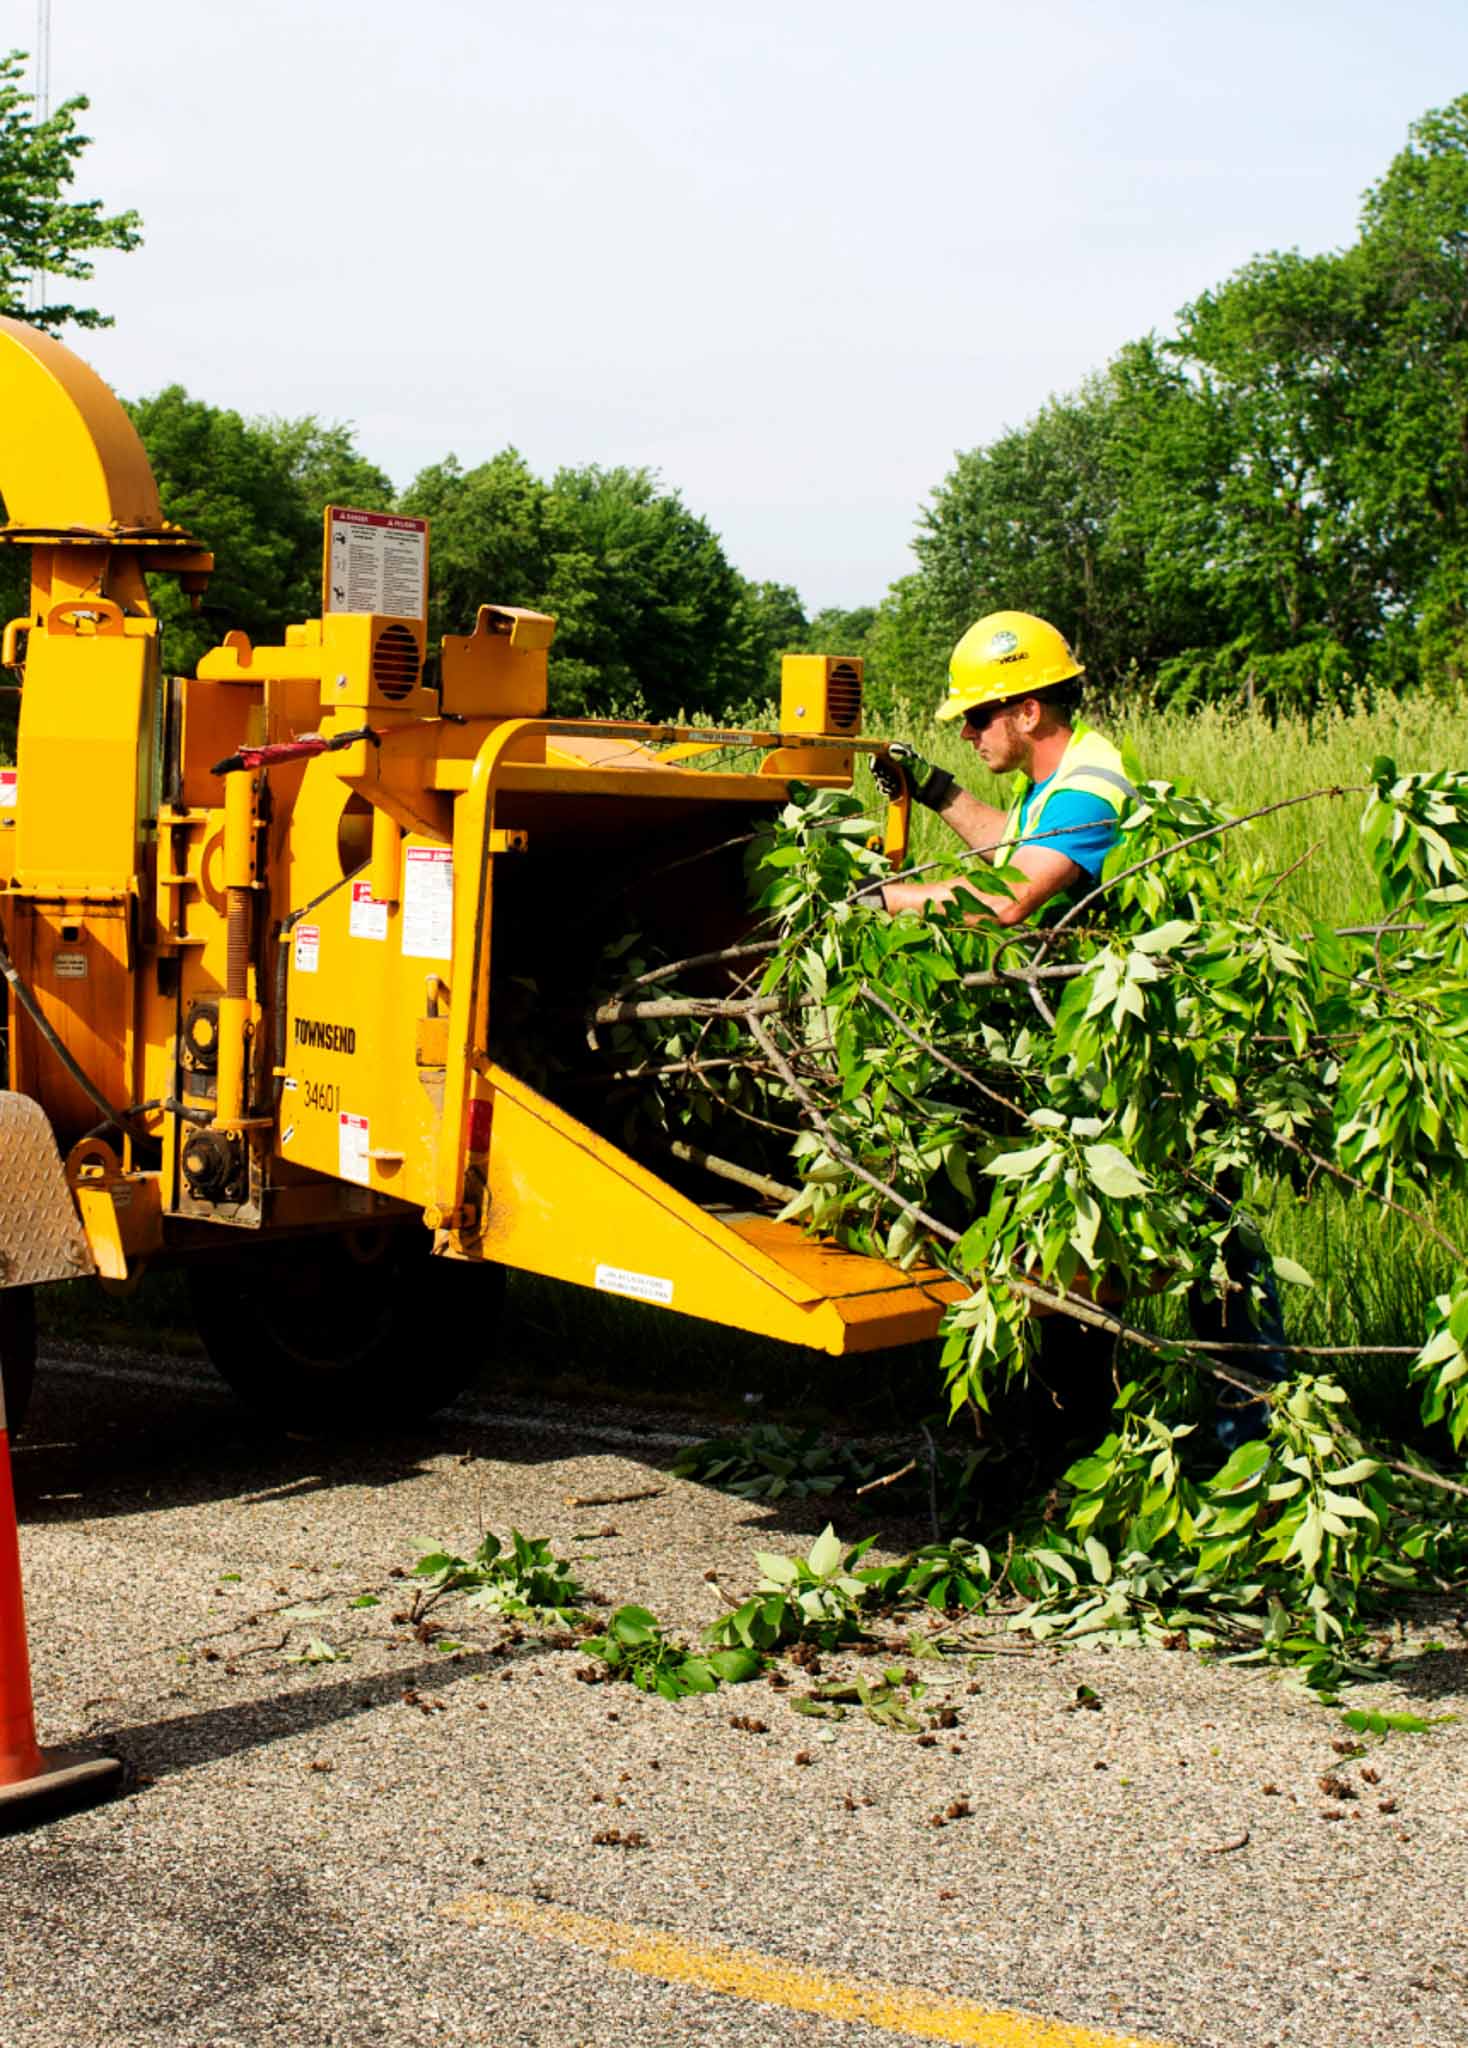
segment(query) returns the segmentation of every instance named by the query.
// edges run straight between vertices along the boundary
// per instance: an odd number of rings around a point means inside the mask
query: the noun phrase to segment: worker
[[[948,691],[935,716],[941,723],[963,718],[963,737],[995,775],[1018,771],[1012,808],[1006,813],[970,794],[952,774],[900,743],[872,761],[874,778],[890,801],[903,793],[935,812],[976,852],[1011,871],[1009,890],[986,891],[969,878],[929,883],[895,881],[881,886],[882,902],[892,912],[976,898],[970,922],[989,914],[1003,926],[1022,923],[1058,896],[1083,894],[1095,884],[1107,855],[1119,841],[1121,817],[1136,793],[1116,747],[1077,717],[1082,669],[1059,630],[1027,612],[1000,611],[981,618],[960,638],[950,662]]]
[[[1117,748],[1077,717],[1082,669],[1060,631],[1034,615],[1007,610],[982,617],[959,640],[950,663],[948,692],[936,715],[941,723],[963,717],[963,736],[993,774],[1018,771],[1012,805],[1007,814],[969,794],[952,774],[901,743],[873,759],[873,775],[889,801],[907,793],[937,814],[975,851],[1010,868],[1012,894],[985,891],[967,878],[930,884],[896,882],[880,885],[883,904],[892,913],[936,902],[976,900],[971,922],[990,915],[1001,925],[1018,925],[1056,898],[1089,891],[1120,836],[1122,815],[1136,794]],[[1258,1297],[1253,1312],[1236,1304],[1233,1312],[1198,1285],[1187,1304],[1195,1335],[1206,1341],[1256,1342],[1263,1348],[1247,1360],[1252,1373],[1274,1381],[1286,1376],[1286,1340],[1271,1266],[1244,1239],[1229,1246],[1228,1269],[1233,1286]],[[1213,1433],[1227,1452],[1267,1431],[1267,1408],[1253,1401],[1218,1407]],[[1083,1367],[1067,1381],[1071,1421],[1088,1396],[1099,1395],[1109,1408],[1111,1389]],[[1237,1176],[1221,1175],[1213,1200],[1221,1215],[1231,1216],[1241,1192]],[[1057,1317],[1046,1325],[1047,1337],[1075,1348],[1077,1331]]]

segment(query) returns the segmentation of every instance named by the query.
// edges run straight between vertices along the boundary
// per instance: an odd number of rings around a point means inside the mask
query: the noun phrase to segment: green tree
[[[168,634],[168,664],[178,672],[188,668],[230,628],[239,627],[257,639],[278,639],[285,622],[320,613],[321,511],[332,499],[377,511],[391,508],[392,486],[385,475],[356,451],[349,428],[315,419],[248,421],[237,412],[194,399],[176,385],[128,407],[156,476],[165,513],[214,550],[217,564],[205,605],[195,614],[170,581],[160,580],[153,593]]]
[[[874,605],[852,608],[824,607],[812,617],[806,630],[805,643],[808,651],[832,654],[858,654],[862,652],[876,620],[877,609]]]
[[[745,587],[711,528],[684,505],[678,493],[660,491],[650,471],[593,466],[559,471],[550,488],[555,518],[568,545],[553,565],[550,605],[559,618],[561,704],[598,711],[643,705],[654,718],[682,712],[716,716],[758,694],[761,678],[752,651],[741,635]]]
[[[88,329],[111,325],[111,318],[95,308],[59,301],[26,310],[26,283],[42,277],[81,283],[94,274],[88,252],[110,249],[129,251],[141,242],[139,215],[132,211],[106,215],[99,200],[77,201],[64,198],[89,138],[76,132],[76,120],[90,105],[85,97],[72,97],[42,122],[31,117],[35,97],[22,88],[27,53],[15,50],[0,58],[0,311],[55,334],[65,323]]]
[[[1380,330],[1362,406],[1363,461],[1358,486],[1362,523],[1390,531],[1395,543],[1386,600],[1394,633],[1409,618],[1418,675],[1431,684],[1456,683],[1468,672],[1468,303],[1468,100],[1467,93],[1412,125],[1407,146],[1364,200],[1359,258]]]
[[[1453,686],[1468,668],[1468,94],[1413,124],[1406,147],[1364,201],[1359,238],[1342,252],[1265,254],[1182,309],[1175,336],[1132,343],[1099,376],[987,445],[961,454],[920,520],[916,606],[935,638],[953,638],[978,613],[1009,605],[1040,612],[1065,628],[1104,691],[1139,671],[1167,695],[1258,696],[1274,706],[1301,708],[1422,682]],[[906,596],[892,608],[898,618],[916,615]]]
[[[923,611],[934,633],[951,645],[975,618],[995,609],[1039,612],[1067,631],[1094,684],[1108,692],[1136,667],[1151,668],[1178,649],[1180,633],[1196,625],[1199,591],[1159,561],[1155,527],[1175,498],[1178,476],[1196,439],[1195,395],[1151,341],[1136,345],[1070,397],[1052,400],[1027,424],[978,449],[962,453],[922,516],[914,546],[920,563]]]
[[[877,609],[862,651],[866,666],[863,686],[870,724],[904,706],[935,703],[945,684],[947,662],[954,639],[943,618],[938,618],[925,577],[915,572],[895,581]]]
[[[808,647],[810,626],[798,591],[791,585],[768,581],[745,583],[743,593],[743,642],[751,675],[757,679],[749,710],[754,723],[773,717],[779,694],[781,655]]]
[[[1211,475],[1186,500],[1206,559],[1197,564],[1210,601],[1203,623],[1215,628],[1211,641],[1194,640],[1168,677],[1217,690],[1261,690],[1274,703],[1307,705],[1361,688],[1378,657],[1391,578],[1392,536],[1361,513],[1360,485],[1377,456],[1363,438],[1363,393],[1375,374],[1376,325],[1370,283],[1357,251],[1308,258],[1291,251],[1259,259],[1184,310],[1172,354],[1197,377],[1197,403],[1210,424]]]
[[[669,717],[683,711],[712,717],[760,697],[766,651],[759,632],[761,614],[711,528],[644,469],[563,468],[549,484],[536,477],[516,450],[508,449],[468,471],[451,457],[422,471],[402,497],[402,510],[433,521],[434,631],[464,630],[483,601],[522,604],[554,614],[559,622],[550,665],[552,704],[558,712]]]
[[[513,446],[467,471],[452,455],[420,472],[401,497],[402,512],[430,520],[430,631],[436,636],[470,629],[478,606],[487,602],[544,608],[556,546],[548,489]]]

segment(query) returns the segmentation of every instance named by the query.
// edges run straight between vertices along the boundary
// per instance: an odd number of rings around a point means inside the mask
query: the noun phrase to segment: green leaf
[[[299,1651],[286,1657],[284,1661],[288,1663],[316,1665],[350,1660],[350,1653],[332,1645],[321,1637],[311,1636]]]
[[[1383,1736],[1391,1732],[1424,1732],[1455,1721],[1458,1717],[1452,1714],[1430,1717],[1425,1717],[1408,1712],[1352,1709],[1343,1713],[1342,1718],[1345,1725],[1357,1733],[1379,1735]]]
[[[1174,919],[1150,931],[1131,937],[1129,942],[1135,950],[1150,955],[1173,951],[1186,942],[1196,932],[1196,925],[1185,920]]]
[[[713,1652],[706,1660],[719,1681],[729,1684],[737,1684],[747,1682],[757,1677],[763,1667],[763,1660],[757,1652],[749,1649],[727,1649]]]
[[[808,1558],[809,1569],[819,1578],[827,1577],[838,1569],[842,1561],[843,1549],[832,1525],[828,1523],[811,1548]]]
[[[413,1576],[428,1577],[438,1577],[456,1569],[467,1569],[464,1559],[442,1552],[434,1552],[420,1558],[412,1568]]]
[[[1054,1550],[1046,1548],[1036,1548],[1027,1553],[1035,1562],[1056,1573],[1074,1586],[1077,1582],[1077,1576],[1070,1560]]]
[[[1148,1184],[1124,1153],[1110,1143],[1098,1143],[1083,1147],[1083,1155],[1091,1181],[1106,1196],[1119,1199],[1128,1199],[1147,1193]]]
[[[1238,1446],[1210,1483],[1210,1493],[1225,1494],[1249,1486],[1269,1462],[1270,1453],[1268,1443],[1258,1439]],[[1290,1490],[1299,1490],[1297,1481]]]
[[[646,1609],[633,1605],[619,1607],[611,1616],[609,1626],[614,1635],[624,1646],[635,1647],[654,1642],[661,1633],[656,1618]]]
[[[1310,1506],[1303,1517],[1286,1554],[1298,1556],[1306,1572],[1313,1572],[1321,1553],[1324,1530],[1320,1512],[1316,1507]]]
[[[1023,1178],[1029,1176],[1054,1157],[1054,1146],[1047,1142],[1036,1146],[1001,1153],[981,1169],[987,1175],[1000,1178]]]
[[[1364,1456],[1339,1470],[1323,1472],[1322,1477],[1326,1485],[1334,1487],[1357,1484],[1374,1476],[1383,1469],[1379,1461]]]
[[[1295,1261],[1285,1256],[1277,1255],[1272,1258],[1273,1271],[1280,1278],[1290,1284],[1306,1288],[1314,1288],[1315,1282],[1310,1273]]]

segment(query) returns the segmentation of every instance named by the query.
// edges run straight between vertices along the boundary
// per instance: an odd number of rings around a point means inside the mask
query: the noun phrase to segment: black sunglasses
[[[969,710],[964,716],[964,727],[966,731],[976,736],[983,733],[995,717],[1007,707],[1001,702]]]

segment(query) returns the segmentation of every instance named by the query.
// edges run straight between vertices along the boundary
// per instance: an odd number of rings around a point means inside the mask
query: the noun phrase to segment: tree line
[[[1468,94],[1413,124],[1406,146],[1364,198],[1356,240],[1338,252],[1265,254],[1182,309],[1175,334],[1135,340],[1076,392],[1050,401],[1026,424],[959,456],[919,518],[916,573],[893,586],[874,626],[871,651],[899,690],[935,663],[972,616],[1004,605],[1039,611],[1067,627],[1102,690],[1146,683],[1164,700],[1247,699],[1284,710],[1347,702],[1416,687],[1456,688],[1468,655]]]
[[[914,569],[868,607],[809,614],[793,586],[742,577],[713,529],[648,469],[587,465],[540,478],[513,447],[470,466],[449,454],[400,490],[357,446],[352,428],[314,418],[250,420],[172,386],[129,407],[159,479],[165,510],[215,548],[219,567],[203,612],[169,611],[171,665],[186,667],[231,624],[263,637],[318,608],[321,509],[331,500],[433,520],[433,631],[464,629],[482,600],[533,605],[560,620],[551,671],[556,708],[605,714],[762,717],[775,691],[780,653],[808,649],[865,656],[875,706],[933,696],[953,642],[976,615],[1006,606],[1040,612],[1069,633],[1102,696],[1145,689],[1160,701],[1248,701],[1285,711],[1461,682],[1468,653],[1468,93],[1412,124],[1406,146],[1364,198],[1356,240],[1337,252],[1264,254],[1181,310],[1173,333],[1134,340],[1081,386],[987,443],[961,452],[917,516]],[[17,52],[0,65],[0,307],[49,328],[107,324],[98,309],[57,303],[25,311],[26,280],[87,278],[89,248],[135,246],[137,218],[62,198],[83,147],[76,99],[36,124]]]
[[[199,614],[168,588],[158,594],[167,622],[170,665],[187,666],[232,625],[258,638],[278,637],[282,622],[319,612],[323,506],[331,502],[427,517],[431,521],[430,634],[467,630],[483,602],[522,604],[557,616],[552,701],[560,712],[639,716],[763,714],[780,642],[790,636],[792,595],[747,581],[732,567],[714,530],[646,470],[587,466],[540,478],[513,447],[467,469],[453,455],[423,469],[402,492],[357,448],[350,428],[313,419],[251,421],[172,387],[128,407],[154,467],[166,512],[208,541],[219,565]]]

